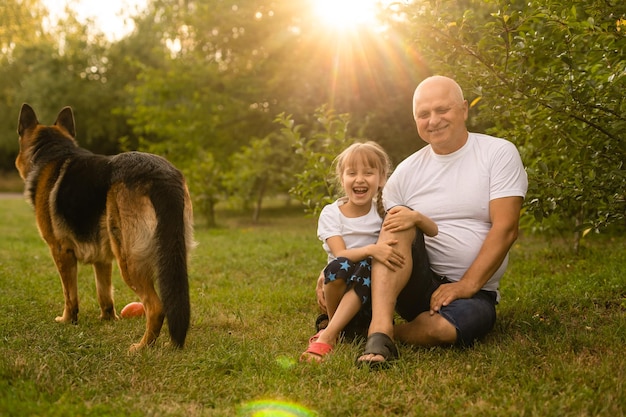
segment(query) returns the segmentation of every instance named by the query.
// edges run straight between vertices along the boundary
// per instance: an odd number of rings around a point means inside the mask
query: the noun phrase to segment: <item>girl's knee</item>
[[[329,281],[324,283],[324,293],[326,294],[330,293],[343,295],[346,291],[347,287],[347,283],[343,280],[338,279],[340,280]]]

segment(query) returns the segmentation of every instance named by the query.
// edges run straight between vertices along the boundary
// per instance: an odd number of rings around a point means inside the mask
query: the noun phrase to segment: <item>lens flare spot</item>
[[[296,362],[293,358],[286,356],[280,356],[276,358],[276,362],[280,368],[285,369],[289,369],[295,366]]]
[[[237,415],[240,417],[316,417],[318,414],[301,405],[291,402],[271,400],[259,400],[247,403],[242,406]]]

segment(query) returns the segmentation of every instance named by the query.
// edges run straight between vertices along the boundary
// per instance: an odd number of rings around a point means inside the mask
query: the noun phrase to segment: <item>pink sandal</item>
[[[314,335],[309,339],[309,344],[311,344],[317,341],[319,338],[321,334],[325,329],[321,329]]]
[[[302,362],[313,362],[311,361],[321,362],[325,356],[333,350],[333,346],[325,343],[315,341],[310,343],[306,351],[301,355],[300,360]]]

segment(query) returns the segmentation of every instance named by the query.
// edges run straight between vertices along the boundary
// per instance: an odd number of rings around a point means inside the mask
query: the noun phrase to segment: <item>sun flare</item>
[[[381,0],[313,0],[314,11],[320,21],[329,26],[338,29],[348,29],[360,25],[374,24],[376,21],[377,5]]]

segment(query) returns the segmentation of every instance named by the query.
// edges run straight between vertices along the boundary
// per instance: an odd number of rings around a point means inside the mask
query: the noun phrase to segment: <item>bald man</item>
[[[454,345],[469,346],[492,330],[496,319],[495,307],[499,300],[499,282],[507,266],[509,250],[517,238],[520,212],[528,185],[526,173],[518,151],[510,141],[467,131],[468,104],[459,85],[453,79],[435,75],[420,83],[413,96],[413,112],[419,136],[428,144],[400,163],[389,179],[383,191],[383,198],[387,212],[380,235],[380,241],[398,240],[397,246],[410,262],[390,268],[374,260],[372,268],[372,319],[364,352],[357,360],[357,364],[379,367],[398,357],[395,340],[421,346]],[[439,235],[426,238],[415,226],[421,212],[438,224]],[[394,310],[405,320],[394,326]]]

